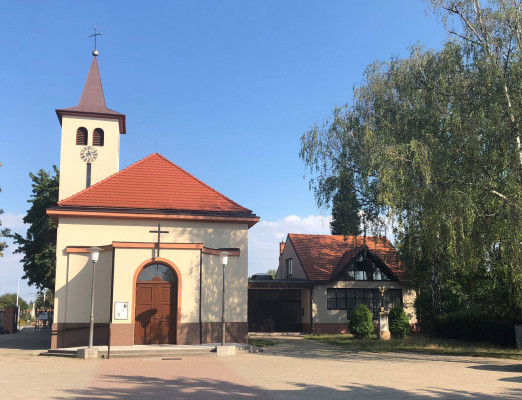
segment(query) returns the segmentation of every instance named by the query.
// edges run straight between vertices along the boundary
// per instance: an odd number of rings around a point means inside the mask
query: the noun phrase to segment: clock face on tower
[[[91,146],[87,146],[81,149],[80,156],[83,161],[87,163],[90,163],[96,160],[98,153],[96,149]]]

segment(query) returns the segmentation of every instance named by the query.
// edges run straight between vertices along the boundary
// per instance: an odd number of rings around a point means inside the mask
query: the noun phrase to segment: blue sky
[[[261,216],[262,222],[251,230],[249,273],[262,272],[277,265],[277,242],[289,232],[328,233],[328,210],[318,210],[307,184],[304,166],[298,156],[300,135],[314,123],[328,117],[332,107],[351,102],[353,86],[361,81],[365,67],[371,62],[408,54],[408,46],[418,43],[436,50],[447,36],[442,26],[433,15],[425,15],[426,3],[419,1],[242,1],[171,1],[7,2],[2,5],[0,45],[3,60],[0,64],[0,120],[2,125],[0,151],[0,207],[6,212],[0,218],[6,226],[23,232],[20,220],[27,209],[31,189],[28,173],[59,164],[60,127],[54,109],[77,105],[91,61],[92,40],[87,37],[96,25],[103,35],[98,42],[100,70],[108,107],[127,114],[127,134],[122,136],[120,168],[125,167],[156,150],[208,184]],[[0,261],[0,293],[16,290],[16,277],[23,273],[17,257],[8,253]],[[30,299],[35,290],[22,285],[22,293]]]

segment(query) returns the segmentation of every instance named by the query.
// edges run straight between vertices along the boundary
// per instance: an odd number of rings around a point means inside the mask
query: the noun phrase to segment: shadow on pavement
[[[473,369],[490,371],[503,372],[511,372],[511,373],[515,372],[522,373],[522,364],[508,365],[486,364],[482,364],[484,365],[470,366],[469,368]]]
[[[425,399],[485,400],[494,399],[519,399],[522,394],[522,390],[514,389],[508,390],[500,397],[465,391],[449,391],[437,388],[419,391],[406,391],[380,386],[346,386],[341,389],[312,385],[295,384],[295,389],[281,390],[262,389],[258,387],[236,384],[231,382],[208,379],[194,379],[190,378],[168,379],[140,376],[131,376],[111,375],[97,380],[97,385],[87,389],[77,390],[68,390],[65,398],[118,399],[160,398],[177,399],[228,399],[269,398],[278,399],[362,399],[377,398],[400,399],[410,398]],[[117,388],[110,387],[116,385],[121,386]]]
[[[34,327],[25,327],[17,333],[0,335],[0,349],[36,350],[47,350],[50,348],[51,340],[51,334],[49,331],[43,332],[35,332]]]

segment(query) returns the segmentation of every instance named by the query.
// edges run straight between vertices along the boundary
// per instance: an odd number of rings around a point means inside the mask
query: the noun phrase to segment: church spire
[[[94,56],[91,65],[80,100],[77,106],[63,109],[57,109],[56,112],[61,125],[63,115],[95,117],[106,118],[119,120],[120,133],[125,133],[125,115],[107,108],[104,95],[98,66],[97,59],[97,54],[92,53]]]
[[[84,88],[78,105],[78,109],[83,111],[100,112],[106,112],[107,109],[102,86],[96,55],[94,56],[92,62]]]

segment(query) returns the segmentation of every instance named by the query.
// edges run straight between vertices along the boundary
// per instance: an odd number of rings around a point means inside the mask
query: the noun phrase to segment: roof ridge
[[[80,191],[64,199],[61,200],[56,204],[61,205],[60,203],[73,199],[81,194],[83,194],[98,186],[104,182],[108,180],[121,174],[130,168],[142,162],[151,157],[155,154],[157,154],[158,153],[153,153],[139,160],[119,171],[107,177],[91,186]]]
[[[252,210],[245,208],[247,207],[242,206],[215,189],[210,186],[193,175],[173,162],[162,155],[156,152],[151,155],[157,155],[190,177],[194,179],[223,198],[229,201],[235,205],[245,210],[245,211],[252,212]]]

